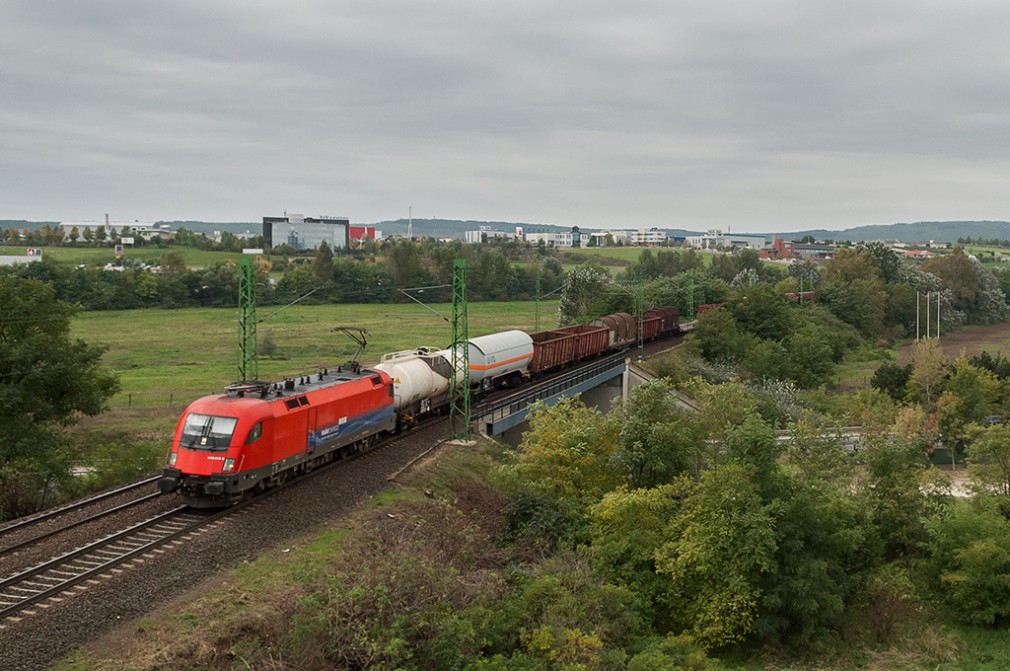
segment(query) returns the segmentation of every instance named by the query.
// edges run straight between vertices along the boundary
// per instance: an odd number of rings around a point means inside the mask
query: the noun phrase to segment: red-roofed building
[[[374,240],[377,236],[375,226],[364,226],[350,225],[348,231],[350,240],[354,241],[356,240],[360,240],[364,237],[368,237]]]

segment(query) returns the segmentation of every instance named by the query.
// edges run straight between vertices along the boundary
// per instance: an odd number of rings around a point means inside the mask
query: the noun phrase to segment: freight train
[[[179,420],[159,486],[162,493],[180,492],[183,502],[194,507],[224,507],[330,461],[365,450],[374,440],[416,424],[421,418],[448,408],[452,375],[452,350],[426,347],[387,354],[371,369],[353,363],[276,383],[237,383],[226,388],[225,393],[201,398],[190,404]],[[580,325],[529,334],[518,329],[473,338],[468,341],[469,380],[474,393],[484,393],[492,389],[519,385],[530,379],[638,343],[639,320],[628,313],[617,313]],[[641,322],[643,340],[652,340],[679,332],[680,322],[676,308],[660,307],[644,312]]]

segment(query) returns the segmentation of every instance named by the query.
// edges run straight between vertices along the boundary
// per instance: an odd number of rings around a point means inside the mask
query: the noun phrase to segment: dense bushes
[[[950,607],[949,616],[987,625],[1010,620],[1010,505],[990,495],[972,505],[949,499],[942,484],[929,482],[925,442],[896,424],[876,436],[867,432],[855,458],[839,442],[813,427],[797,428],[786,447],[756,413],[757,401],[733,385],[707,386],[694,382],[701,409],[688,417],[661,403],[665,382],[640,386],[631,402],[607,416],[574,404],[540,410],[505,483],[520,501],[525,492],[540,491],[537,507],[514,507],[508,512],[514,527],[562,520],[552,537],[560,552],[586,552],[602,579],[630,590],[642,603],[655,636],[686,636],[709,651],[743,645],[807,645],[841,635],[882,642],[900,629],[900,618],[916,618],[927,586]],[[639,450],[654,440],[666,449],[649,449],[654,477],[642,481],[640,469],[624,467],[611,472],[618,477],[585,479],[603,464],[626,464],[615,456],[632,444]],[[566,510],[563,517],[544,518],[547,510]],[[604,442],[588,443],[592,437],[606,437]]]
[[[984,497],[971,502],[962,502],[949,506],[943,514],[932,519],[928,526],[934,584],[954,615],[971,623],[989,625],[1010,623],[1010,522],[1008,515],[1010,508],[1005,498]]]
[[[844,353],[859,343],[855,331],[819,306],[789,302],[781,292],[769,285],[758,285],[740,291],[723,306],[701,314],[689,340],[691,350],[708,360],[738,365],[752,380],[770,379],[789,380],[804,388],[810,388],[827,382]]]

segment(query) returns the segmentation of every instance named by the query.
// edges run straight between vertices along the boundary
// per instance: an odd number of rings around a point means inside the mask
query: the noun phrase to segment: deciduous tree
[[[589,501],[597,500],[620,483],[623,478],[610,467],[610,459],[617,447],[619,426],[594,408],[588,408],[579,399],[564,399],[552,408],[540,407],[532,413],[529,420],[531,429],[524,437],[518,458],[517,469],[526,480],[539,483],[554,496]]]
[[[914,397],[922,403],[928,411],[932,411],[941,390],[941,386],[949,371],[950,364],[943,352],[938,340],[927,338],[911,345],[911,360],[912,370],[909,380],[909,388]]]
[[[565,285],[559,305],[558,318],[559,324],[563,325],[575,323],[582,323],[600,315],[601,307],[606,304],[606,292],[611,283],[610,276],[603,270],[597,267],[589,266],[581,266],[570,270],[565,279]]]
[[[677,405],[678,399],[671,385],[663,380],[654,380],[641,385],[633,391],[629,400],[618,407],[617,418],[621,426],[618,438],[618,447],[610,459],[618,471],[624,474],[631,488],[651,487],[668,482],[675,476],[696,466],[704,444],[696,426]]]
[[[326,241],[321,241],[317,249],[312,265],[313,272],[320,281],[325,282],[331,281],[333,277],[333,253]]]
[[[995,424],[986,426],[973,427],[970,445],[968,449],[969,470],[975,480],[994,493],[1010,497],[1010,425]]]
[[[0,276],[0,404],[5,409],[0,415],[0,493],[0,515],[7,517],[27,512],[45,504],[48,484],[67,477],[67,455],[61,448],[58,438],[61,429],[73,424],[80,415],[97,415],[119,387],[117,376],[100,363],[104,349],[70,337],[69,320],[77,312],[74,306],[54,300],[53,287],[41,282]]]

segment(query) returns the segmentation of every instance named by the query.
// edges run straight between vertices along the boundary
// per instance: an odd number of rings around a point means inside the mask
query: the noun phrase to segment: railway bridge
[[[551,407],[562,399],[579,394],[585,394],[595,389],[605,387],[613,391],[604,395],[603,400],[609,401],[618,396],[626,399],[631,389],[646,381],[653,379],[652,375],[634,363],[627,353],[622,352],[593,361],[536,384],[524,387],[509,396],[479,405],[472,410],[472,424],[482,433],[491,436],[498,436],[525,423],[532,406],[539,401]],[[687,397],[680,396],[677,403],[689,411],[697,409]]]

